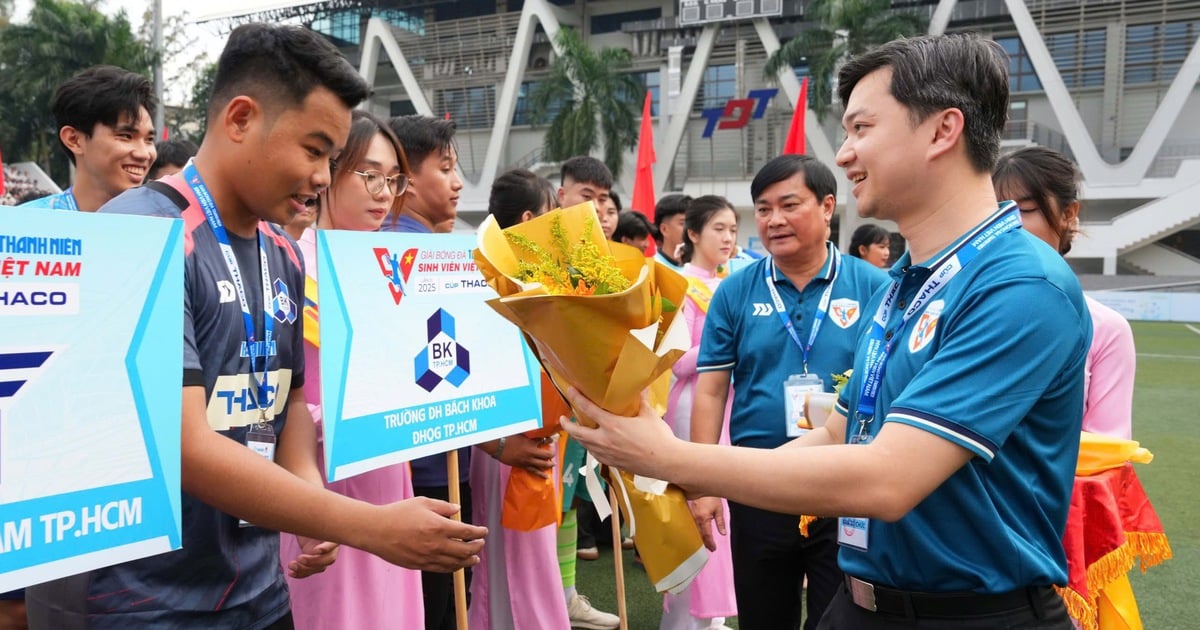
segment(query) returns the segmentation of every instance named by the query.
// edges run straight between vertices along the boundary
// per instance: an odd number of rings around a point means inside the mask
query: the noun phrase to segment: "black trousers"
[[[925,619],[871,612],[855,605],[843,584],[827,609],[817,628],[821,630],[911,630],[1071,630],[1073,627],[1061,598],[1051,589],[1046,589],[1046,594],[1042,599],[1042,613],[1040,617],[1032,607],[1010,612],[954,619]]]
[[[746,630],[795,630],[800,628],[802,612],[801,601],[804,579],[808,577],[805,630],[814,630],[829,602],[843,583],[843,575],[837,565],[836,519],[819,519],[809,526],[810,537],[802,537],[798,529],[800,517],[761,510],[730,501],[730,533],[739,628]]]
[[[421,571],[425,622],[425,630],[453,630],[457,628],[454,603],[453,574]],[[460,501],[462,522],[472,523],[471,492],[469,483],[460,483]],[[433,487],[414,487],[414,495],[427,497],[445,501],[449,500],[449,486],[435,486]],[[465,569],[468,597],[472,573],[471,569]]]

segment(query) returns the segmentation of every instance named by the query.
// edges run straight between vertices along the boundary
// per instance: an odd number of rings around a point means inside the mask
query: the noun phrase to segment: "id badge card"
[[[246,445],[253,452],[273,463],[277,441],[277,437],[272,425],[266,422],[260,422],[249,427],[246,436]],[[247,521],[239,519],[239,527],[250,527],[254,525]]]
[[[791,437],[800,437],[812,429],[812,424],[806,416],[806,399],[809,394],[823,392],[824,388],[823,381],[813,374],[790,375],[784,384],[785,410],[785,420],[786,436]]]
[[[861,551],[868,551],[869,519],[856,517],[840,517],[837,542],[841,545]]]

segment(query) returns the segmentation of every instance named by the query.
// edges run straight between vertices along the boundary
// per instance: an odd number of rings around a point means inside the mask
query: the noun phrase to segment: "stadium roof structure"
[[[295,20],[307,24],[332,14],[348,10],[361,9],[377,10],[392,9],[419,9],[443,3],[447,0],[325,0],[318,2],[310,2],[303,0],[281,0],[250,12],[240,11],[231,11],[204,15],[197,19],[197,23],[218,23],[222,29],[230,30],[242,24],[254,22],[270,22],[275,23]]]

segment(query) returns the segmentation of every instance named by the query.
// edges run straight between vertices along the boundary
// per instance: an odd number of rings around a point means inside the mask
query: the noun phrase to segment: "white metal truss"
[[[1115,273],[1117,255],[1151,244],[1156,239],[1200,222],[1200,204],[1194,203],[1200,160],[1185,160],[1175,175],[1169,178],[1149,178],[1147,174],[1200,78],[1200,38],[1195,42],[1143,133],[1128,158],[1116,165],[1105,161],[1094,143],[1024,0],[1005,0],[1010,15],[1082,174],[1082,198],[1087,199],[1123,199],[1152,198],[1156,200],[1126,213],[1109,222],[1088,224],[1072,249],[1071,257],[1103,258],[1105,274]],[[940,0],[931,20],[929,32],[936,35],[945,32],[957,0]]]

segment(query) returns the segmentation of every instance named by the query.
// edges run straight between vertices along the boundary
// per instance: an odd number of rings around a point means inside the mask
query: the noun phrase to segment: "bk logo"
[[[405,287],[410,276],[418,253],[418,248],[410,248],[401,256],[392,255],[387,248],[374,248],[373,252],[382,273],[389,281],[389,289],[396,305],[399,304],[406,291]]]
[[[775,88],[766,88],[749,91],[747,98],[729,100],[724,107],[708,108],[702,110],[702,116],[706,121],[702,138],[711,138],[715,128],[720,129],[737,129],[744,128],[751,119],[761,119],[764,115],[769,102],[779,91]]]
[[[460,386],[470,374],[470,352],[456,340],[455,318],[448,312],[440,308],[427,319],[427,345],[418,352],[414,360],[414,371],[417,385],[430,392],[444,380],[455,387]]]

